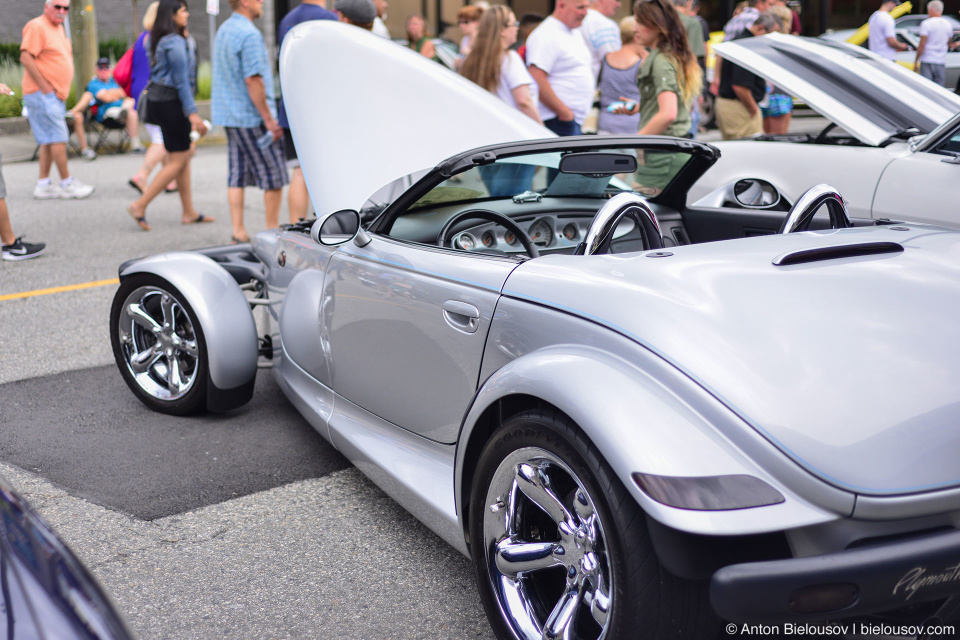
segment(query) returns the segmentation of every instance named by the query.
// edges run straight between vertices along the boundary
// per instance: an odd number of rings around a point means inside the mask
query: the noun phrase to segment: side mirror
[[[338,246],[356,238],[357,246],[364,246],[371,240],[361,227],[361,217],[358,211],[350,209],[344,209],[318,218],[311,228],[311,236],[316,243],[326,246]]]
[[[749,209],[766,209],[774,207],[780,203],[781,196],[777,188],[767,181],[759,179],[745,179],[735,182],[733,189],[733,194],[738,204]]]

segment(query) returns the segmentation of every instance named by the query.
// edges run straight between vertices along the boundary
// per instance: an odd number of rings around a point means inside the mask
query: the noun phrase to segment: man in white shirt
[[[949,42],[953,34],[953,29],[951,23],[942,17],[944,3],[940,0],[930,0],[927,5],[929,18],[922,22],[920,28],[920,41],[917,48],[914,69],[924,77],[942,86],[945,86],[946,58],[948,48],[953,48]]]
[[[386,16],[386,10],[388,6],[387,0],[374,0],[376,11],[376,16],[374,20],[372,31],[374,34],[390,40],[390,35],[388,30],[383,21]]]
[[[900,4],[900,0],[884,0],[877,11],[872,14],[868,21],[869,34],[868,47],[871,51],[893,61],[897,52],[907,50],[907,45],[898,41],[896,38],[894,18],[889,13],[892,9]]]
[[[579,29],[582,34],[593,59],[592,66],[593,76],[597,78],[602,61],[605,55],[621,48],[621,41],[619,25],[611,18],[621,6],[621,0],[593,0],[590,4],[586,15]]]
[[[539,112],[545,126],[558,135],[580,135],[582,124],[592,103],[595,86],[591,65],[592,57],[584,39],[578,28],[587,14],[587,0],[557,0],[554,12],[541,23],[530,35],[526,44],[526,60],[529,66],[529,72],[538,85],[540,99]]]

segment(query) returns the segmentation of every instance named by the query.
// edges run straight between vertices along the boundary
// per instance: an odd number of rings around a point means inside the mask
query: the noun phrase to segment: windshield
[[[504,198],[561,198],[570,197],[603,199],[624,191],[634,191],[654,199],[669,185],[690,159],[690,154],[682,152],[629,148],[621,148],[616,152],[636,156],[638,165],[636,172],[611,175],[601,174],[563,173],[559,171],[560,161],[566,152],[532,153],[501,158],[490,164],[471,168],[442,182],[425,194],[407,210],[407,214],[445,204],[469,204]]]

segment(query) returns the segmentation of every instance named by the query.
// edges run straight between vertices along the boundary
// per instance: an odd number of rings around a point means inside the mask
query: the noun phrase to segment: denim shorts
[[[44,94],[39,92],[23,95],[23,102],[28,112],[27,116],[33,134],[38,144],[43,145],[62,143],[66,143],[69,137],[65,119],[65,103],[57,98],[56,93]]]

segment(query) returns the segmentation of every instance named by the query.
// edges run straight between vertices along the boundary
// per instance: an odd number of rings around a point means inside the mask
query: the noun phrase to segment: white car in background
[[[728,206],[748,184],[762,185],[764,195],[752,208],[789,207],[810,185],[828,181],[843,195],[852,216],[882,220],[903,220],[960,226],[957,198],[960,164],[960,97],[908,70],[865,49],[848,44],[777,34],[717,44],[717,53],[768,80],[795,96],[832,122],[818,134],[763,135],[744,140],[715,143],[723,157],[689,190],[690,203],[705,206]]]

